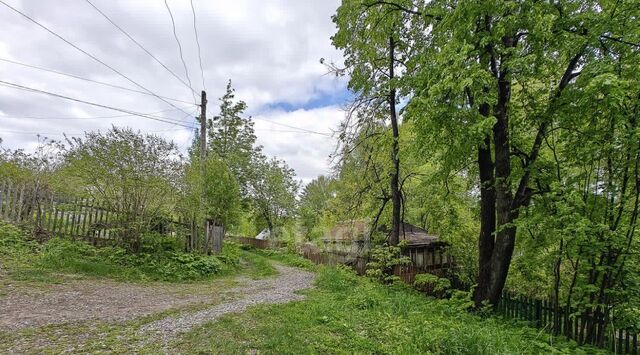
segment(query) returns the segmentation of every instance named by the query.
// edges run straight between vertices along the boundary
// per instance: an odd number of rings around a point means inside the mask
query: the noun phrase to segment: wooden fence
[[[248,245],[253,247],[257,249],[266,249],[270,248],[269,242],[266,240],[237,236],[232,236],[231,239],[232,240],[244,245]]]
[[[366,274],[367,264],[372,260],[365,254],[354,254],[349,252],[339,251],[325,251],[318,248],[307,246],[302,246],[301,255],[307,259],[317,264],[330,265],[347,265],[352,267],[360,276]],[[412,284],[417,274],[424,273],[430,273],[443,277],[453,266],[451,258],[445,258],[441,257],[438,259],[433,258],[433,263],[428,263],[417,264],[412,260],[412,264],[408,265],[394,267],[394,275],[398,276],[402,281]]]
[[[40,189],[35,185],[15,184],[11,180],[0,182],[0,219],[8,222],[33,226],[34,237],[40,240],[45,240],[55,236],[62,236],[89,242],[95,245],[103,245],[116,243],[121,235],[121,224],[118,220],[119,216],[102,203],[96,200],[76,198],[72,199],[56,196],[53,192]],[[187,224],[180,221],[162,220],[158,219],[154,221],[148,221],[149,230],[165,235],[177,237],[179,228],[186,228]]]
[[[237,236],[229,236],[229,239],[238,243],[251,246],[257,249],[264,249],[277,248],[286,247],[285,243],[279,241],[273,240],[259,239],[247,237]]]
[[[563,335],[582,344],[589,344],[610,350],[618,354],[632,354],[637,355],[639,351],[638,336],[637,332],[621,329],[613,329],[610,324],[606,324],[604,319],[585,314],[574,308],[557,307],[551,302],[547,300],[534,299],[517,295],[512,293],[505,292],[500,300],[497,311],[507,317],[525,320],[539,328],[543,328],[557,335]]]

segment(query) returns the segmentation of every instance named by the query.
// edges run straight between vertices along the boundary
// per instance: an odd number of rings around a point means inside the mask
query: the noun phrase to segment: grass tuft
[[[206,325],[189,333],[171,346],[176,350],[186,350],[195,353],[244,353],[254,351],[270,354],[317,353],[344,354],[348,353],[437,354],[483,354],[600,353],[600,350],[586,347],[578,347],[576,343],[559,338],[552,338],[544,333],[516,322],[505,321],[494,317],[482,318],[463,311],[459,302],[429,299],[405,287],[392,287],[376,284],[343,268],[320,267],[315,289],[306,291],[306,300],[280,305],[265,305],[254,307],[242,314],[225,316],[220,321]]]

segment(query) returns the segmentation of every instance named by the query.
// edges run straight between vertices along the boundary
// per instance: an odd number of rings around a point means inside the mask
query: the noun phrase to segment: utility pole
[[[207,153],[206,130],[206,106],[207,102],[206,93],[203,89],[201,92],[201,102],[200,106],[201,110],[200,117],[200,160],[201,174],[203,179],[203,183],[207,183],[204,181],[205,169],[205,162]],[[204,243],[203,245],[204,249],[203,251],[208,254],[209,252],[210,225],[209,221],[208,216],[205,215],[203,230],[204,234]],[[203,191],[202,202],[204,202],[205,197],[204,190]]]
[[[207,103],[206,92],[203,90],[201,93],[201,102],[200,109],[201,107],[200,120],[200,154],[201,162],[203,165],[205,160],[207,151],[206,142],[206,107]]]
[[[200,172],[203,179],[204,179],[205,168],[204,167],[207,152],[206,135],[206,106],[207,102],[206,93],[203,89],[201,93],[201,101],[200,108],[201,110],[199,119],[200,121]],[[189,252],[198,249],[198,230],[195,212],[192,217],[191,232],[191,236],[188,245]],[[208,221],[205,217],[204,228],[205,243],[204,246],[206,250],[208,241]],[[205,197],[204,191],[200,201],[201,207]]]

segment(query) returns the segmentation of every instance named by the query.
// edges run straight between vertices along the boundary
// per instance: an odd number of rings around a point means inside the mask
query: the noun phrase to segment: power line
[[[102,85],[137,93],[154,96],[154,95],[147,92],[142,91],[128,88],[104,82],[82,77],[72,74],[66,73],[51,69],[46,68],[24,63],[11,60],[3,58],[0,58],[0,62],[1,61],[30,68],[52,73],[77,79]],[[187,101],[171,98],[165,96],[157,95],[160,97],[167,100],[194,105],[194,103]]]
[[[74,133],[62,132],[61,133],[51,132],[28,131],[23,131],[9,130],[2,129],[0,132],[8,133],[12,134],[33,135],[33,134],[38,135],[51,135],[62,136],[66,135],[75,136],[84,134],[87,132],[78,132]],[[166,130],[153,130],[155,131],[150,131],[144,133],[150,134],[148,133],[157,133],[166,132]]]
[[[176,74],[161,61],[148,50],[144,46],[131,36],[131,35],[118,25],[108,16],[89,0],[85,0],[88,3],[109,22],[126,36],[134,43],[145,52],[173,76],[186,86],[189,90],[193,92],[193,90],[190,85],[185,82],[185,81]]]
[[[83,103],[89,105],[108,109],[129,114],[135,116],[137,116],[157,121],[172,124],[176,124],[188,128],[193,128],[193,126],[184,125],[180,122],[173,121],[165,117],[158,117],[151,115],[105,105],[71,97],[46,91],[28,87],[21,85],[0,80],[0,84],[4,84],[5,86],[24,90],[43,94],[65,99],[68,100]]]
[[[189,74],[185,60],[184,60],[182,48],[181,44],[177,35],[175,21],[167,0],[164,0],[165,5],[167,9],[171,19],[174,37],[178,45],[180,58],[182,62],[189,85],[192,91],[192,95],[195,103],[196,100],[195,97],[195,92],[192,87],[192,83]]]
[[[285,124],[268,120],[266,119],[258,118],[254,117],[255,120],[259,120],[273,124],[302,131],[305,132],[314,134],[318,134],[327,136],[331,136],[331,134],[327,133],[310,130],[303,128]]]
[[[100,119],[117,118],[130,117],[135,116],[130,114],[122,114],[120,115],[99,116],[83,117],[72,117],[68,116],[64,117],[63,116],[57,117],[28,116],[0,116],[0,119],[4,118],[17,119],[22,119],[45,120],[85,120]],[[174,111],[176,109],[168,109],[149,113],[143,113],[149,115],[155,115],[161,113],[170,111]],[[196,112],[193,110],[192,114]]]
[[[199,63],[201,71],[203,88],[206,92],[206,87],[205,83],[204,72],[202,62],[201,49],[199,41],[197,26],[196,21],[196,14],[193,2],[193,0],[190,0],[191,8],[193,16],[193,24],[198,51]]]
[[[289,133],[304,134],[315,134],[324,136],[329,137],[331,137],[331,134],[327,133],[315,132],[309,132],[294,130],[284,130],[264,129],[256,129],[256,131],[261,131]]]
[[[63,37],[47,27],[43,25],[31,17],[6,3],[4,0],[0,0],[0,3],[17,13],[48,32],[71,46],[77,50],[81,52],[114,72],[127,80],[140,88],[148,92],[159,99],[173,107],[178,108],[178,107],[160,97],[156,94],[119,71],[98,58]],[[185,114],[188,112],[182,110]]]

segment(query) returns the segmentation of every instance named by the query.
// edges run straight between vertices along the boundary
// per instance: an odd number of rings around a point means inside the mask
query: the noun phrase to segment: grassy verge
[[[301,268],[311,271],[317,270],[317,265],[299,255],[295,254],[289,253],[285,251],[268,249],[266,250],[254,248],[246,245],[242,245],[241,248],[252,253],[257,256],[263,257],[289,266]]]
[[[306,292],[308,297],[303,301],[280,305],[268,305],[255,307],[242,314],[225,316],[220,321],[209,324],[187,334],[172,345],[174,350],[196,353],[216,353],[243,354],[249,351],[272,354],[317,353],[346,353],[445,354],[529,354],[552,353],[599,353],[596,349],[579,347],[573,342],[551,337],[542,331],[527,327],[522,324],[491,317],[483,318],[464,312],[465,299],[441,300],[428,299],[418,293],[403,287],[388,287],[379,285],[339,268],[321,268],[318,275],[317,288]]]
[[[62,282],[70,277],[104,277],[122,281],[155,281],[178,282],[207,280],[213,277],[233,274],[239,270],[242,256],[246,258],[253,256],[242,252],[236,243],[226,242],[223,251],[220,255],[210,256],[181,252],[178,247],[167,241],[160,241],[145,247],[140,253],[131,253],[120,247],[105,247],[97,248],[81,241],[73,241],[56,237],[41,245],[29,240],[20,229],[0,221],[0,276],[9,277],[11,280],[45,284]],[[271,272],[267,263],[262,259],[244,263],[252,266],[257,276]]]
[[[468,302],[462,297],[449,300],[433,300],[403,286],[381,286],[342,268],[317,267],[300,257],[282,252],[245,250],[229,242],[228,257],[236,261],[227,265],[231,271],[254,278],[269,277],[277,273],[271,261],[318,271],[316,288],[304,291],[307,299],[286,304],[256,306],[241,314],[229,314],[218,321],[207,324],[181,336],[169,345],[169,352],[242,354],[256,351],[269,354],[307,353],[488,354],[599,353],[597,349],[577,346],[574,342],[552,337],[542,331],[527,327],[521,323],[490,317],[485,318],[470,314],[464,310]],[[165,259],[169,255],[132,261],[112,255],[116,252],[68,241],[55,241],[42,246],[29,242],[13,227],[0,225],[1,272],[9,272],[13,278],[22,276],[26,279],[40,277],[42,282],[54,281],[59,270],[93,277],[97,276],[128,280],[207,280],[214,275],[225,275],[225,268],[209,274],[189,278],[188,264],[197,260],[171,262],[185,265],[171,266]],[[141,325],[177,312],[190,312],[209,305],[198,305],[161,313],[122,323],[87,322],[25,329],[16,333],[0,332],[0,352],[16,349],[46,351],[130,352],[153,353],[161,351],[158,344],[145,344],[137,333]],[[206,292],[223,291],[231,286],[222,283]],[[184,287],[187,294],[195,291]],[[169,273],[172,267],[180,268]]]

